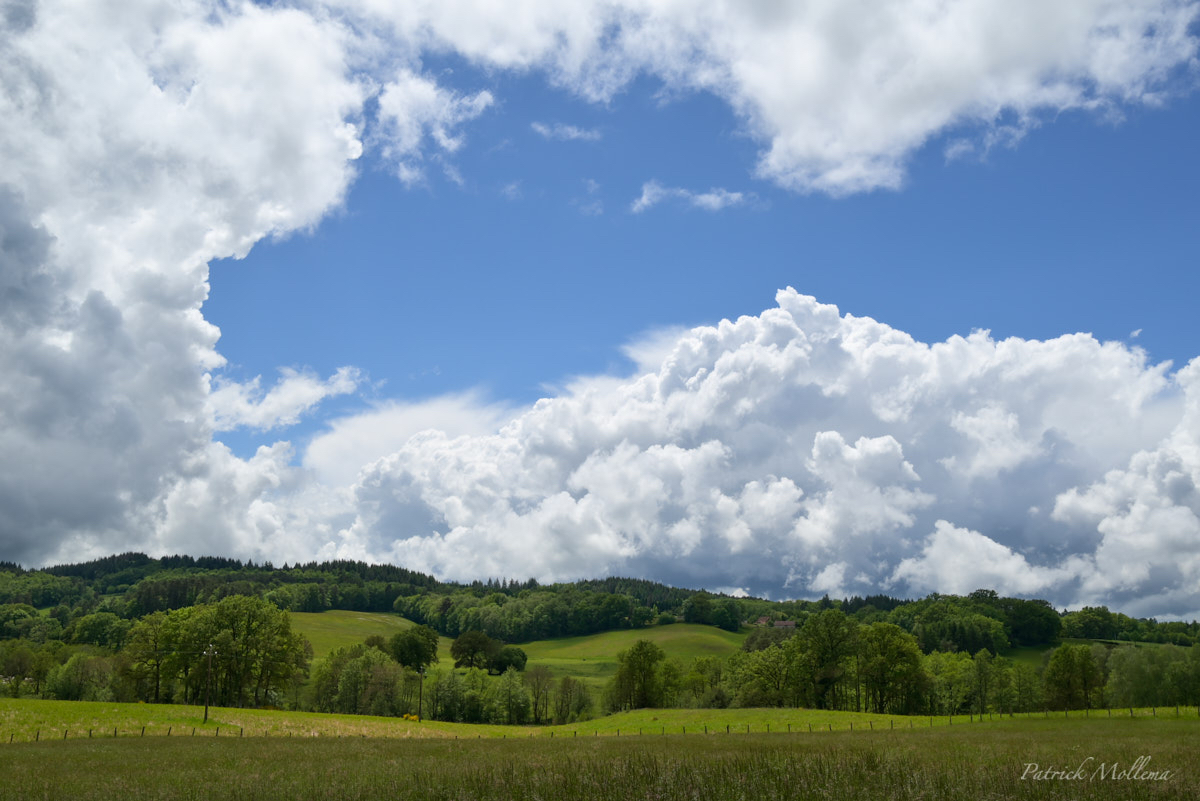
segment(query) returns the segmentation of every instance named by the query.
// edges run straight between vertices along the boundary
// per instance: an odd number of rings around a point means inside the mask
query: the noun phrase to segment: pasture
[[[410,723],[408,738],[344,732],[337,736],[200,736],[53,740],[0,744],[6,799],[67,798],[89,801],[157,799],[483,799],[646,799],[687,800],[847,798],[862,799],[1187,799],[1200,797],[1200,779],[1193,763],[1200,741],[1200,722],[1194,714],[1180,717],[1030,717],[965,724],[825,731],[704,735],[585,736],[548,738],[510,729],[506,738],[413,736],[433,729]]]
[[[390,640],[393,635],[416,624],[396,614],[339,610],[332,610],[318,613],[289,612],[293,630],[308,638],[313,647],[314,660],[322,659],[337,648],[350,646],[364,642],[369,636],[378,635]],[[439,643],[439,658],[449,660],[449,647],[452,640],[441,636]]]
[[[685,667],[695,658],[705,656],[726,657],[741,647],[747,632],[735,633],[704,625],[680,623],[639,629],[613,631],[577,637],[514,643],[526,652],[529,666],[540,664],[549,667],[555,677],[567,676],[584,681],[594,693],[601,691],[618,666],[617,654],[643,639],[654,642],[671,658],[678,659]],[[335,649],[362,643],[368,636],[379,635],[386,638],[415,624],[395,614],[333,610],[319,613],[290,613],[294,630],[306,636],[313,645],[314,665]],[[436,667],[449,668],[454,664],[449,650],[453,639],[442,636],[439,640],[439,661]]]
[[[536,641],[518,645],[526,652],[530,665],[546,665],[556,677],[567,675],[584,681],[595,691],[600,691],[609,678],[616,673],[618,665],[617,654],[632,647],[638,640],[648,640],[659,646],[669,658],[677,659],[686,667],[694,658],[706,656],[726,657],[738,649],[745,638],[745,633],[734,633],[704,625],[681,623],[640,629],[613,631],[578,637]]]

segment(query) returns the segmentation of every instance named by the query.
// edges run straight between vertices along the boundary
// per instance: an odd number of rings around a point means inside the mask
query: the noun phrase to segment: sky
[[[0,558],[34,567],[134,550],[291,562],[338,558],[394,563],[454,580],[533,577],[545,582],[614,575],[776,598],[996,590],[1072,608],[1099,603],[1137,616],[1200,618],[1200,318],[1193,311],[1200,284],[1199,3],[1180,0],[940,3],[603,1],[288,2],[0,0],[0,502]]]

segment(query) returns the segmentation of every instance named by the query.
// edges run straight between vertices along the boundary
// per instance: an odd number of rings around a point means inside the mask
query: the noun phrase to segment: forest
[[[1047,601],[1003,597],[985,588],[964,596],[934,594],[916,601],[878,596],[781,602],[717,595],[636,579],[612,578],[551,585],[505,579],[468,583],[446,582],[399,567],[343,561],[274,566],[230,559],[130,554],[31,571],[11,563],[0,564],[0,691],[15,697],[212,704],[388,715],[413,715],[468,722],[564,722],[614,711],[647,707],[800,707],[912,714],[958,714],[1200,703],[1200,624],[1134,618],[1100,607],[1058,612]],[[615,631],[638,631],[687,622],[742,633],[741,648],[726,656],[671,657],[650,639],[631,639],[603,687],[527,662],[521,643]],[[313,665],[311,646],[291,628],[289,612],[319,612],[334,609],[396,613],[418,624],[388,639],[378,637],[335,651]],[[454,670],[438,665],[438,635],[453,638]]]

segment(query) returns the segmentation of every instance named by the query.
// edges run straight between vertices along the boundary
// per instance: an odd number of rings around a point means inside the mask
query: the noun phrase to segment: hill
[[[677,659],[685,666],[696,658],[706,656],[725,658],[739,649],[746,636],[745,632],[733,633],[707,626],[682,623],[628,631],[616,631],[581,637],[541,640],[520,645],[529,657],[529,665],[543,664],[550,668],[555,677],[568,676],[583,680],[594,690],[600,690],[606,681],[616,673],[618,665],[617,654],[628,649],[640,640],[649,640],[662,648],[668,659]]]

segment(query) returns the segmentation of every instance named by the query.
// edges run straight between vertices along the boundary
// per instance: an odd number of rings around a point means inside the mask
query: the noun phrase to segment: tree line
[[[285,706],[288,694],[305,676],[312,652],[307,640],[291,630],[289,614],[260,598],[249,596],[231,596],[216,602],[165,612],[154,612],[135,621],[125,620],[106,610],[85,615],[71,624],[73,646],[59,639],[0,641],[0,679],[14,698],[25,693],[66,700],[210,703],[226,706]]]
[[[528,666],[523,649],[492,639],[478,630],[466,631],[450,647],[455,669],[428,669],[437,662],[438,633],[426,626],[416,626],[394,635],[390,640],[374,636],[359,644],[334,650],[314,672],[312,706],[316,711],[394,716],[412,716],[453,722],[515,724],[566,723],[588,716],[592,710],[592,699],[585,685],[570,676],[555,679],[546,665]]]
[[[619,709],[641,704],[694,706],[781,705],[946,712],[1005,707],[1020,709],[1162,699],[1195,697],[1190,647],[1200,638],[1200,624],[1132,618],[1101,606],[1060,613],[1043,600],[1008,598],[986,589],[963,596],[932,594],[916,601],[883,596],[777,602],[692,591],[637,579],[612,578],[542,586],[532,579],[453,583],[395,566],[339,561],[277,567],[223,558],[124,554],[79,564],[30,571],[10,563],[0,564],[0,690],[64,698],[196,701],[202,688],[222,703],[296,706],[306,663],[303,643],[282,625],[288,611],[321,611],[332,608],[396,612],[420,624],[419,630],[485,645],[458,667],[469,673],[426,674],[434,710],[458,720],[492,715],[486,678],[525,668],[523,650],[510,643],[688,622],[736,630],[753,623],[746,650],[727,660],[704,659],[685,666],[664,658],[645,668],[651,649],[623,655],[618,680],[594,701],[596,708]],[[384,669],[375,653],[346,655],[359,675],[378,679],[357,685],[389,688],[366,704],[394,710],[410,707],[405,688],[420,674],[412,657],[401,657],[388,645],[375,649],[397,666]],[[1081,652],[1059,647],[1056,661],[1034,667],[1002,657],[1011,647],[1056,644],[1063,637],[1178,646]],[[529,718],[546,719],[552,712],[538,707],[557,692],[531,691]],[[362,707],[364,696],[346,689],[343,706]],[[245,646],[268,631],[277,636],[270,646]],[[567,688],[567,707],[574,709],[580,688]],[[213,644],[212,666],[203,652]]]
[[[619,670],[606,687],[602,707],[610,712],[647,707],[796,707],[898,714],[956,715],[1074,709],[1200,705],[1200,646],[1104,643],[1065,643],[1047,651],[1038,664],[1010,659],[986,647],[974,652],[941,649],[923,653],[917,636],[890,622],[863,623],[836,608],[810,616],[798,629],[759,629],[745,640],[742,649],[727,658],[700,657],[687,664],[671,659],[650,640],[642,640],[618,656]]]
[[[19,605],[50,611],[53,622],[27,622],[0,636],[45,640],[67,637],[73,620],[103,610],[126,620],[238,596],[258,596],[287,611],[317,612],[334,609],[399,613],[452,638],[466,630],[479,630],[494,638],[517,642],[686,621],[734,630],[761,617],[803,624],[806,616],[835,607],[863,622],[892,622],[916,636],[923,652],[954,649],[971,652],[1054,642],[1058,636],[1191,645],[1200,639],[1200,624],[1133,618],[1100,606],[1059,613],[1045,601],[1001,597],[984,589],[964,597],[933,594],[917,601],[879,595],[836,600],[778,602],[752,598],[737,598],[678,588],[640,579],[614,578],[545,585],[532,580],[493,579],[468,583],[447,582],[401,567],[344,560],[278,566],[218,557],[165,556],[156,560],[140,553],[128,553],[77,564],[28,571],[10,563],[0,565],[0,607]]]

